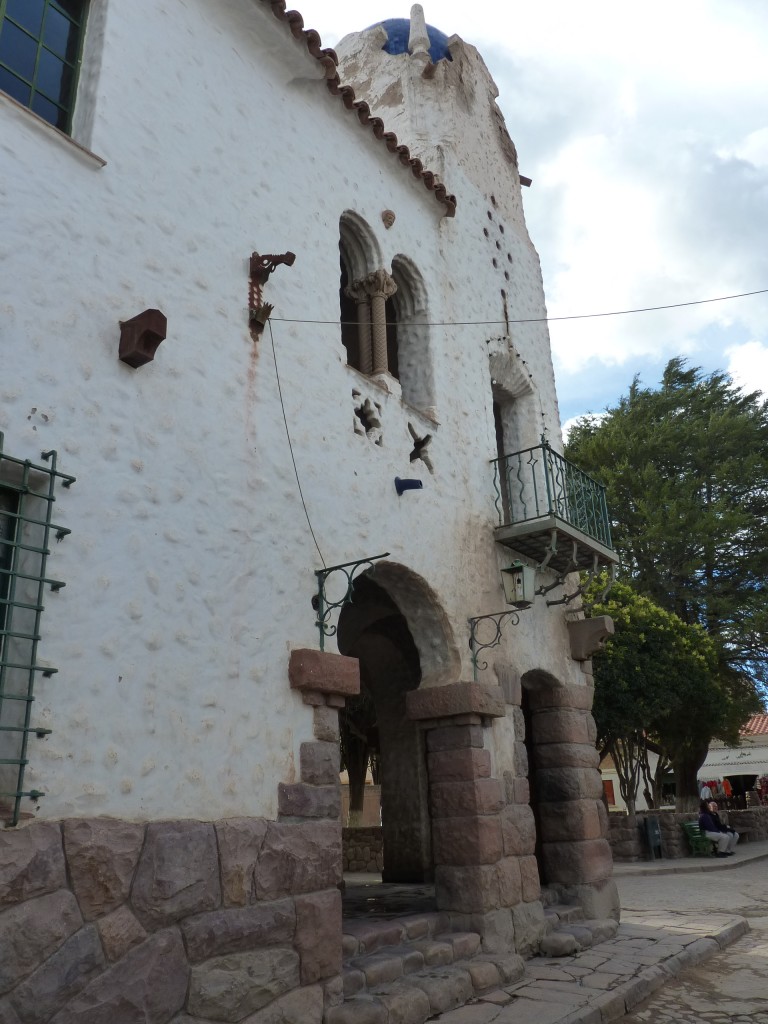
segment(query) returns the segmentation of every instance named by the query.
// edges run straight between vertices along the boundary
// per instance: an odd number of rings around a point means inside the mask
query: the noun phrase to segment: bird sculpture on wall
[[[414,446],[409,457],[411,463],[419,459],[423,462],[431,475],[434,472],[432,463],[426,450],[430,444],[432,438],[432,434],[427,434],[422,437],[419,436],[411,423],[409,421],[408,428],[414,443]]]

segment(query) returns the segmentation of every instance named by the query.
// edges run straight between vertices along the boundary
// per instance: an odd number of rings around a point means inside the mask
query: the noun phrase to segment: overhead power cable
[[[532,318],[474,321],[410,322],[408,326],[452,327],[457,326],[489,326],[548,322],[617,316],[638,313],[687,307],[759,295],[768,293],[768,288],[748,292],[697,300],[654,306],[594,313]],[[272,316],[271,320],[289,323],[323,324],[334,325],[358,323],[357,321],[320,320],[292,318],[281,318]]]
[[[293,449],[282,392],[273,333],[270,319],[266,322],[269,328],[271,344],[279,398],[284,422],[286,435],[300,498],[309,529],[323,567],[326,568],[326,564],[312,525],[302,489]]]

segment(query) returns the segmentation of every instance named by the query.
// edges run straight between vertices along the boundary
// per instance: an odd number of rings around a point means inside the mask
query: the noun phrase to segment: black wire
[[[283,399],[271,322],[268,319],[267,323],[269,327],[271,343],[279,397],[289,449],[296,479],[299,493],[310,532],[324,569],[327,568],[314,531],[311,522],[301,485],[292,445]]]
[[[768,288],[749,292],[657,306],[596,313],[549,317],[484,321],[420,322],[409,322],[409,326],[449,327],[454,326],[492,326],[506,324],[522,324],[615,316],[685,307],[723,301],[768,293]],[[270,318],[280,322],[335,325],[346,324],[357,324],[359,321],[308,320],[272,317]]]

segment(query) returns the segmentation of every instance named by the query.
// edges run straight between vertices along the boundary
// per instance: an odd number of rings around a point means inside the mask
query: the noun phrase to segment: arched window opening
[[[347,364],[359,370],[361,368],[360,363],[359,331],[358,327],[357,306],[354,300],[348,292],[349,284],[349,272],[342,253],[340,257],[340,305],[341,339],[346,351],[346,357]]]
[[[396,379],[400,379],[398,351],[398,335],[397,308],[393,297],[390,297],[385,304],[386,330],[387,358],[387,370]]]
[[[391,300],[393,326],[391,343],[396,363],[396,372],[390,371],[400,380],[403,399],[411,405],[430,415],[434,415],[434,378],[429,341],[427,292],[422,276],[412,261],[404,255],[397,255],[392,261],[392,276],[396,289]]]

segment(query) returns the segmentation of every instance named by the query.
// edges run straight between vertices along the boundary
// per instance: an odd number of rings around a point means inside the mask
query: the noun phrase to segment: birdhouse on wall
[[[152,360],[160,343],[166,338],[167,326],[167,317],[158,309],[148,309],[129,320],[120,322],[121,333],[119,347],[119,359],[136,369]]]

